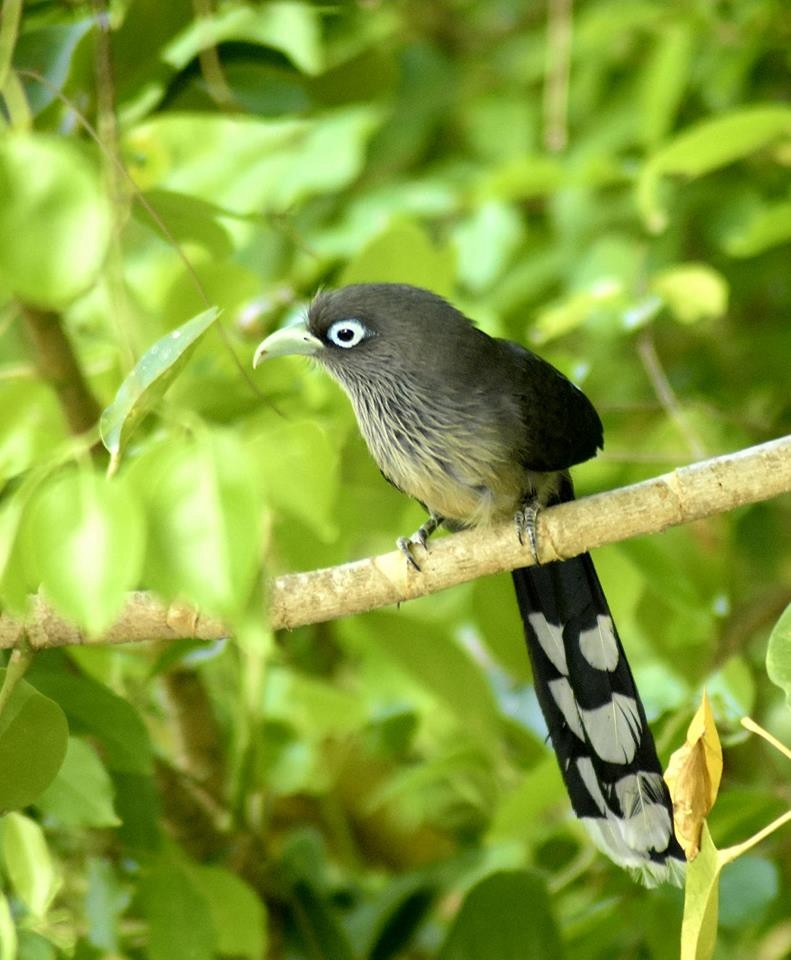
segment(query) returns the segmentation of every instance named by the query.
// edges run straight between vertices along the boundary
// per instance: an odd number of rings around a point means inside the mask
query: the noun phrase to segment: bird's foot
[[[534,500],[525,501],[515,515],[514,519],[517,535],[520,545],[524,545],[526,535],[536,564],[540,563],[538,555],[537,530],[537,518],[539,511],[539,503]]]
[[[428,538],[441,524],[443,518],[432,514],[420,528],[408,537],[399,537],[396,542],[397,547],[404,555],[408,562],[417,572],[422,569],[414,556],[414,549],[419,547],[426,551],[428,550]]]

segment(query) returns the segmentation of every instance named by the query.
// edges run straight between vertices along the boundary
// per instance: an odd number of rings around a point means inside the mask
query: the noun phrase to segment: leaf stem
[[[749,717],[746,716],[741,718],[741,725],[751,732],[757,734],[763,738],[790,760],[791,760],[791,750],[767,731],[756,723]]]
[[[739,844],[723,849],[719,850],[718,857],[721,863],[728,863],[735,859],[759,843],[772,833],[788,822],[791,822],[791,810],[789,810],[747,840]]]
[[[23,635],[18,647],[14,649],[9,660],[4,679],[0,692],[0,716],[11,697],[18,683],[23,677],[32,663],[35,652]]]

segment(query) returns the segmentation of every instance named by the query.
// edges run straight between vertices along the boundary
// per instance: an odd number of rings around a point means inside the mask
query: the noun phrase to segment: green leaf
[[[17,960],[18,956],[17,952],[18,942],[16,927],[7,899],[2,890],[0,890],[0,960]]]
[[[375,898],[362,905],[352,919],[350,932],[354,943],[360,946],[360,955],[385,960],[408,955],[410,941],[425,920],[436,894],[436,888],[431,876],[422,871],[397,876],[377,892]]]
[[[229,616],[242,611],[249,600],[259,565],[260,523],[256,472],[248,450],[231,430],[205,433],[187,446],[171,445],[154,449],[149,457],[138,459],[129,479],[137,488],[146,508],[149,548],[145,566],[147,582],[168,597],[181,597],[191,600],[205,610]]]
[[[500,732],[500,723],[497,709],[489,683],[464,649],[450,637],[448,631],[437,625],[411,617],[404,612],[397,614],[378,612],[366,616],[364,624],[351,622],[344,625],[350,634],[365,635],[367,644],[373,644],[383,656],[392,661],[452,711],[467,732],[487,743],[497,742]]]
[[[624,308],[626,304],[625,288],[622,280],[614,276],[606,276],[586,289],[572,293],[561,300],[547,305],[539,309],[531,333],[531,340],[540,344],[564,335],[581,326],[593,315],[600,310]]]
[[[64,139],[41,134],[29,135],[13,134],[0,139],[0,247],[0,298],[12,294],[29,303],[45,308],[61,308],[86,291],[95,281],[105,258],[110,238],[111,212],[97,171],[78,147]]]
[[[451,247],[439,248],[430,239],[423,229],[414,222],[405,221],[391,225],[370,242],[348,263],[339,280],[339,285],[373,282],[401,282],[429,288],[441,295],[450,296],[453,290],[455,275],[455,255]]]
[[[274,48],[287,55],[298,68],[309,74],[319,73],[322,66],[321,31],[320,10],[300,2],[273,2],[261,7],[245,6],[221,8],[218,12],[192,19],[187,26],[163,51],[163,59],[181,71],[204,49],[232,40]]]
[[[10,813],[0,820],[2,831],[2,852],[4,864],[4,871],[17,895],[34,917],[42,917],[46,912],[60,885],[59,879],[41,827],[32,820],[18,813]]]
[[[460,224],[454,232],[454,241],[458,254],[458,274],[467,288],[477,293],[489,288],[504,271],[522,239],[524,229],[521,217],[513,207],[497,201],[489,201],[478,207],[473,215]]]
[[[220,954],[236,957],[247,957],[251,960],[258,960],[267,954],[267,933],[266,914],[262,902],[253,890],[242,880],[229,871],[219,867],[196,866],[189,870],[190,879],[207,903],[217,939],[217,950]]]
[[[523,870],[494,873],[482,880],[469,892],[438,954],[438,960],[524,960],[531,957],[553,960],[562,957],[561,939],[552,914],[551,903],[545,882],[538,874]]]
[[[319,893],[314,883],[307,879],[300,879],[293,883],[290,893],[290,899],[294,911],[298,935],[302,942],[302,955],[318,958],[332,958],[332,960],[354,960],[356,955],[336,911],[328,900]]]
[[[111,483],[87,468],[60,473],[38,489],[31,502],[29,521],[25,528],[25,549],[39,575],[43,589],[61,614],[82,626],[90,635],[98,635],[111,624],[123,605],[128,590],[137,585],[144,549],[144,524],[139,504],[132,491],[121,477]]]
[[[687,867],[684,909],[681,939],[681,960],[708,960],[713,956],[717,937],[719,894],[719,877],[723,863],[709,833],[708,826],[704,823],[702,832],[700,853]]]
[[[669,24],[657,38],[643,71],[639,94],[639,105],[636,109],[641,142],[652,147],[660,141],[671,127],[689,77],[689,67],[694,47],[693,34],[688,23],[681,21]]]
[[[218,308],[212,307],[176,328],[161,338],[147,350],[121,385],[112,403],[103,411],[100,421],[100,433],[103,444],[111,455],[111,473],[117,467],[124,449],[132,433],[144,417],[162,397],[186,363],[202,337],[219,316]]]
[[[24,69],[32,70],[44,77],[47,82],[42,83],[29,78],[21,77],[25,85],[25,92],[33,114],[39,113],[55,99],[57,91],[61,91],[67,80],[83,38],[94,26],[90,17],[86,16],[81,19],[69,19],[63,23],[54,23],[27,30],[19,37],[14,50],[14,66],[20,73]]]
[[[726,312],[728,303],[728,285],[726,279],[717,271],[705,264],[687,263],[667,268],[653,277],[650,284],[650,289],[661,297],[674,317],[681,323],[692,324],[705,319],[720,317]]]
[[[293,671],[273,666],[269,672],[264,692],[265,707],[268,718],[278,718],[294,726],[306,737],[312,739],[323,739],[332,735],[352,732],[364,724],[367,714],[366,707],[358,694],[342,690],[317,678],[312,678]]]
[[[364,167],[366,143],[382,122],[383,114],[378,107],[356,105],[327,112],[311,120],[261,120],[254,117],[164,113],[135,128],[126,138],[125,147],[137,160],[136,181],[145,190],[157,188],[195,196],[235,213],[260,215],[264,212],[282,212],[311,196],[337,192],[354,179]]]
[[[763,207],[754,212],[743,224],[730,230],[724,239],[723,247],[730,256],[743,258],[756,256],[791,239],[791,202],[782,202]]]
[[[200,245],[214,258],[213,263],[226,261],[233,251],[230,234],[222,220],[224,211],[216,205],[191,196],[163,190],[153,190],[144,195],[147,204],[155,210],[158,216],[166,225],[169,233],[177,243],[192,243]],[[149,213],[141,204],[136,204],[133,210],[135,217],[144,226],[158,233],[160,228],[153,222]],[[194,279],[186,274],[186,282],[194,289]]]
[[[208,903],[189,876],[188,872],[177,863],[162,860],[144,874],[138,889],[138,894],[148,925],[148,945],[146,956],[152,960],[171,960],[175,957],[183,957],[192,960],[214,960],[216,948],[216,938]]]
[[[791,108],[782,106],[750,106],[715,118],[705,120],[686,130],[651,157],[644,167],[637,185],[637,202],[642,215],[649,229],[657,233],[666,227],[669,216],[659,197],[662,177],[672,174],[695,178],[745,157],[791,133]]]
[[[769,638],[766,659],[767,672],[770,679],[785,692],[787,704],[791,707],[791,604],[789,604],[773,628]]]
[[[327,429],[311,420],[290,421],[286,423],[269,424],[251,443],[251,452],[256,458],[255,474],[261,490],[275,511],[284,511],[300,518],[325,540],[332,540],[337,534],[338,523],[333,511],[339,488],[339,454],[337,436],[333,437]]]
[[[63,668],[44,671],[33,670],[37,686],[60,704],[68,717],[73,732],[77,734],[89,733],[101,742],[103,759],[109,769],[131,774],[150,774],[153,770],[152,748],[146,727],[133,706],[127,701],[113,693],[110,689],[92,678],[84,675],[75,675]]]
[[[64,760],[68,739],[68,727],[64,712],[57,703],[45,696],[24,680],[17,681],[0,714],[0,812],[26,806],[36,800],[56,776]],[[0,668],[0,685],[5,681],[7,670]]]
[[[119,825],[120,821],[114,810],[112,781],[97,755],[85,741],[71,736],[63,765],[55,779],[35,803],[42,812],[59,820],[61,824],[70,826],[107,827]]]

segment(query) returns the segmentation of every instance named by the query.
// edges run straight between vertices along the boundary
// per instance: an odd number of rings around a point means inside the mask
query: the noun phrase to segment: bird
[[[520,541],[526,536],[537,561],[536,514],[540,510],[575,498],[569,468],[595,456],[604,443],[602,422],[586,394],[551,364],[515,341],[491,337],[445,299],[428,290],[401,283],[359,283],[318,292],[303,321],[271,333],[257,347],[252,364],[288,354],[311,356],[345,390],[367,447],[385,479],[424,506],[428,519],[415,533],[396,542],[415,569],[432,533],[441,525],[452,531],[513,520]],[[683,882],[685,857],[674,831],[672,803],[640,696],[591,557],[589,553],[511,571],[538,699],[572,807],[599,849],[647,886]]]

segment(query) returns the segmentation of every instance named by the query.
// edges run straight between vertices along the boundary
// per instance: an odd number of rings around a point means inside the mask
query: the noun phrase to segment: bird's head
[[[394,363],[403,372],[442,367],[449,353],[474,330],[469,320],[442,298],[426,290],[402,284],[357,284],[319,293],[311,304],[305,321],[282,329],[268,336],[257,348],[253,363],[254,367],[267,359],[287,355],[307,355],[319,361],[342,383],[362,377],[377,378],[390,371]]]

